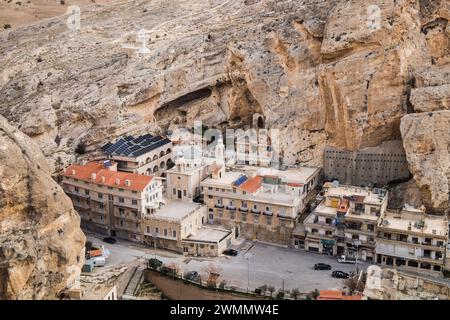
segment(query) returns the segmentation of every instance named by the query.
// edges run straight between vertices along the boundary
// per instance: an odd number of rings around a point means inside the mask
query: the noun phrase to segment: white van
[[[104,266],[106,265],[106,261],[105,257],[101,256],[97,257],[95,257],[91,258],[93,262],[95,267],[99,267]]]

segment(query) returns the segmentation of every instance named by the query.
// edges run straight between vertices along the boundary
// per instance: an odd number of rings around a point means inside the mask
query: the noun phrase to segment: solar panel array
[[[238,187],[244,183],[244,182],[248,180],[248,177],[244,175],[240,176],[234,183],[234,185]]]
[[[171,142],[169,139],[159,136],[153,136],[150,134],[146,134],[135,138],[131,136],[126,136],[119,139],[114,143],[109,142],[101,148],[107,155],[114,156],[138,157],[155,149]]]

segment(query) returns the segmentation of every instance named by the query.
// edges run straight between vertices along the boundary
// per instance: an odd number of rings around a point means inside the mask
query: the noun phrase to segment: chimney
[[[128,186],[132,185],[131,184],[131,180],[127,179],[126,181],[125,179],[125,184]]]
[[[94,180],[96,179],[96,173],[92,173],[91,175],[91,179]]]
[[[77,174],[75,173],[77,172],[73,169],[71,173],[73,175]]]
[[[102,176],[101,178],[101,182],[104,183],[105,183],[106,179],[105,180],[105,176]]]
[[[120,185],[120,179],[116,179],[115,181],[116,185]]]

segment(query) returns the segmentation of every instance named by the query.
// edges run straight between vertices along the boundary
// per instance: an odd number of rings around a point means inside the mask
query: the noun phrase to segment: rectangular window
[[[164,236],[167,236],[168,232],[167,233],[167,229],[164,229]]]
[[[103,194],[102,193],[98,193],[98,197],[99,199],[103,199]]]
[[[157,227],[155,227],[155,233],[158,234],[159,234],[159,228]]]
[[[85,190],[85,195],[89,195],[90,193],[90,191],[89,190]]]
[[[172,235],[175,239],[176,237],[176,232],[177,231],[173,230]]]
[[[134,199],[133,198],[132,203],[133,205],[137,205],[138,203],[138,201]]]
[[[79,192],[80,191],[78,187],[74,187],[75,192]]]
[[[176,195],[176,188],[173,188],[173,194]]]
[[[120,203],[124,203],[124,198],[123,197],[119,197],[118,199]]]
[[[267,225],[271,225],[272,223],[272,217],[266,217],[266,223]]]

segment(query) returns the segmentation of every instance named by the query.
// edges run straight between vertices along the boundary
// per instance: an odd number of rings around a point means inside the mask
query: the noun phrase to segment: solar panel
[[[131,136],[126,136],[119,139],[114,143],[109,142],[101,148],[108,154],[124,155],[130,157],[136,157],[142,155],[155,149],[163,145],[172,142],[168,139],[160,136],[154,136],[150,134],[146,134],[135,138]]]
[[[238,187],[244,183],[244,182],[248,180],[248,177],[244,175],[240,176],[234,183],[234,185]]]

